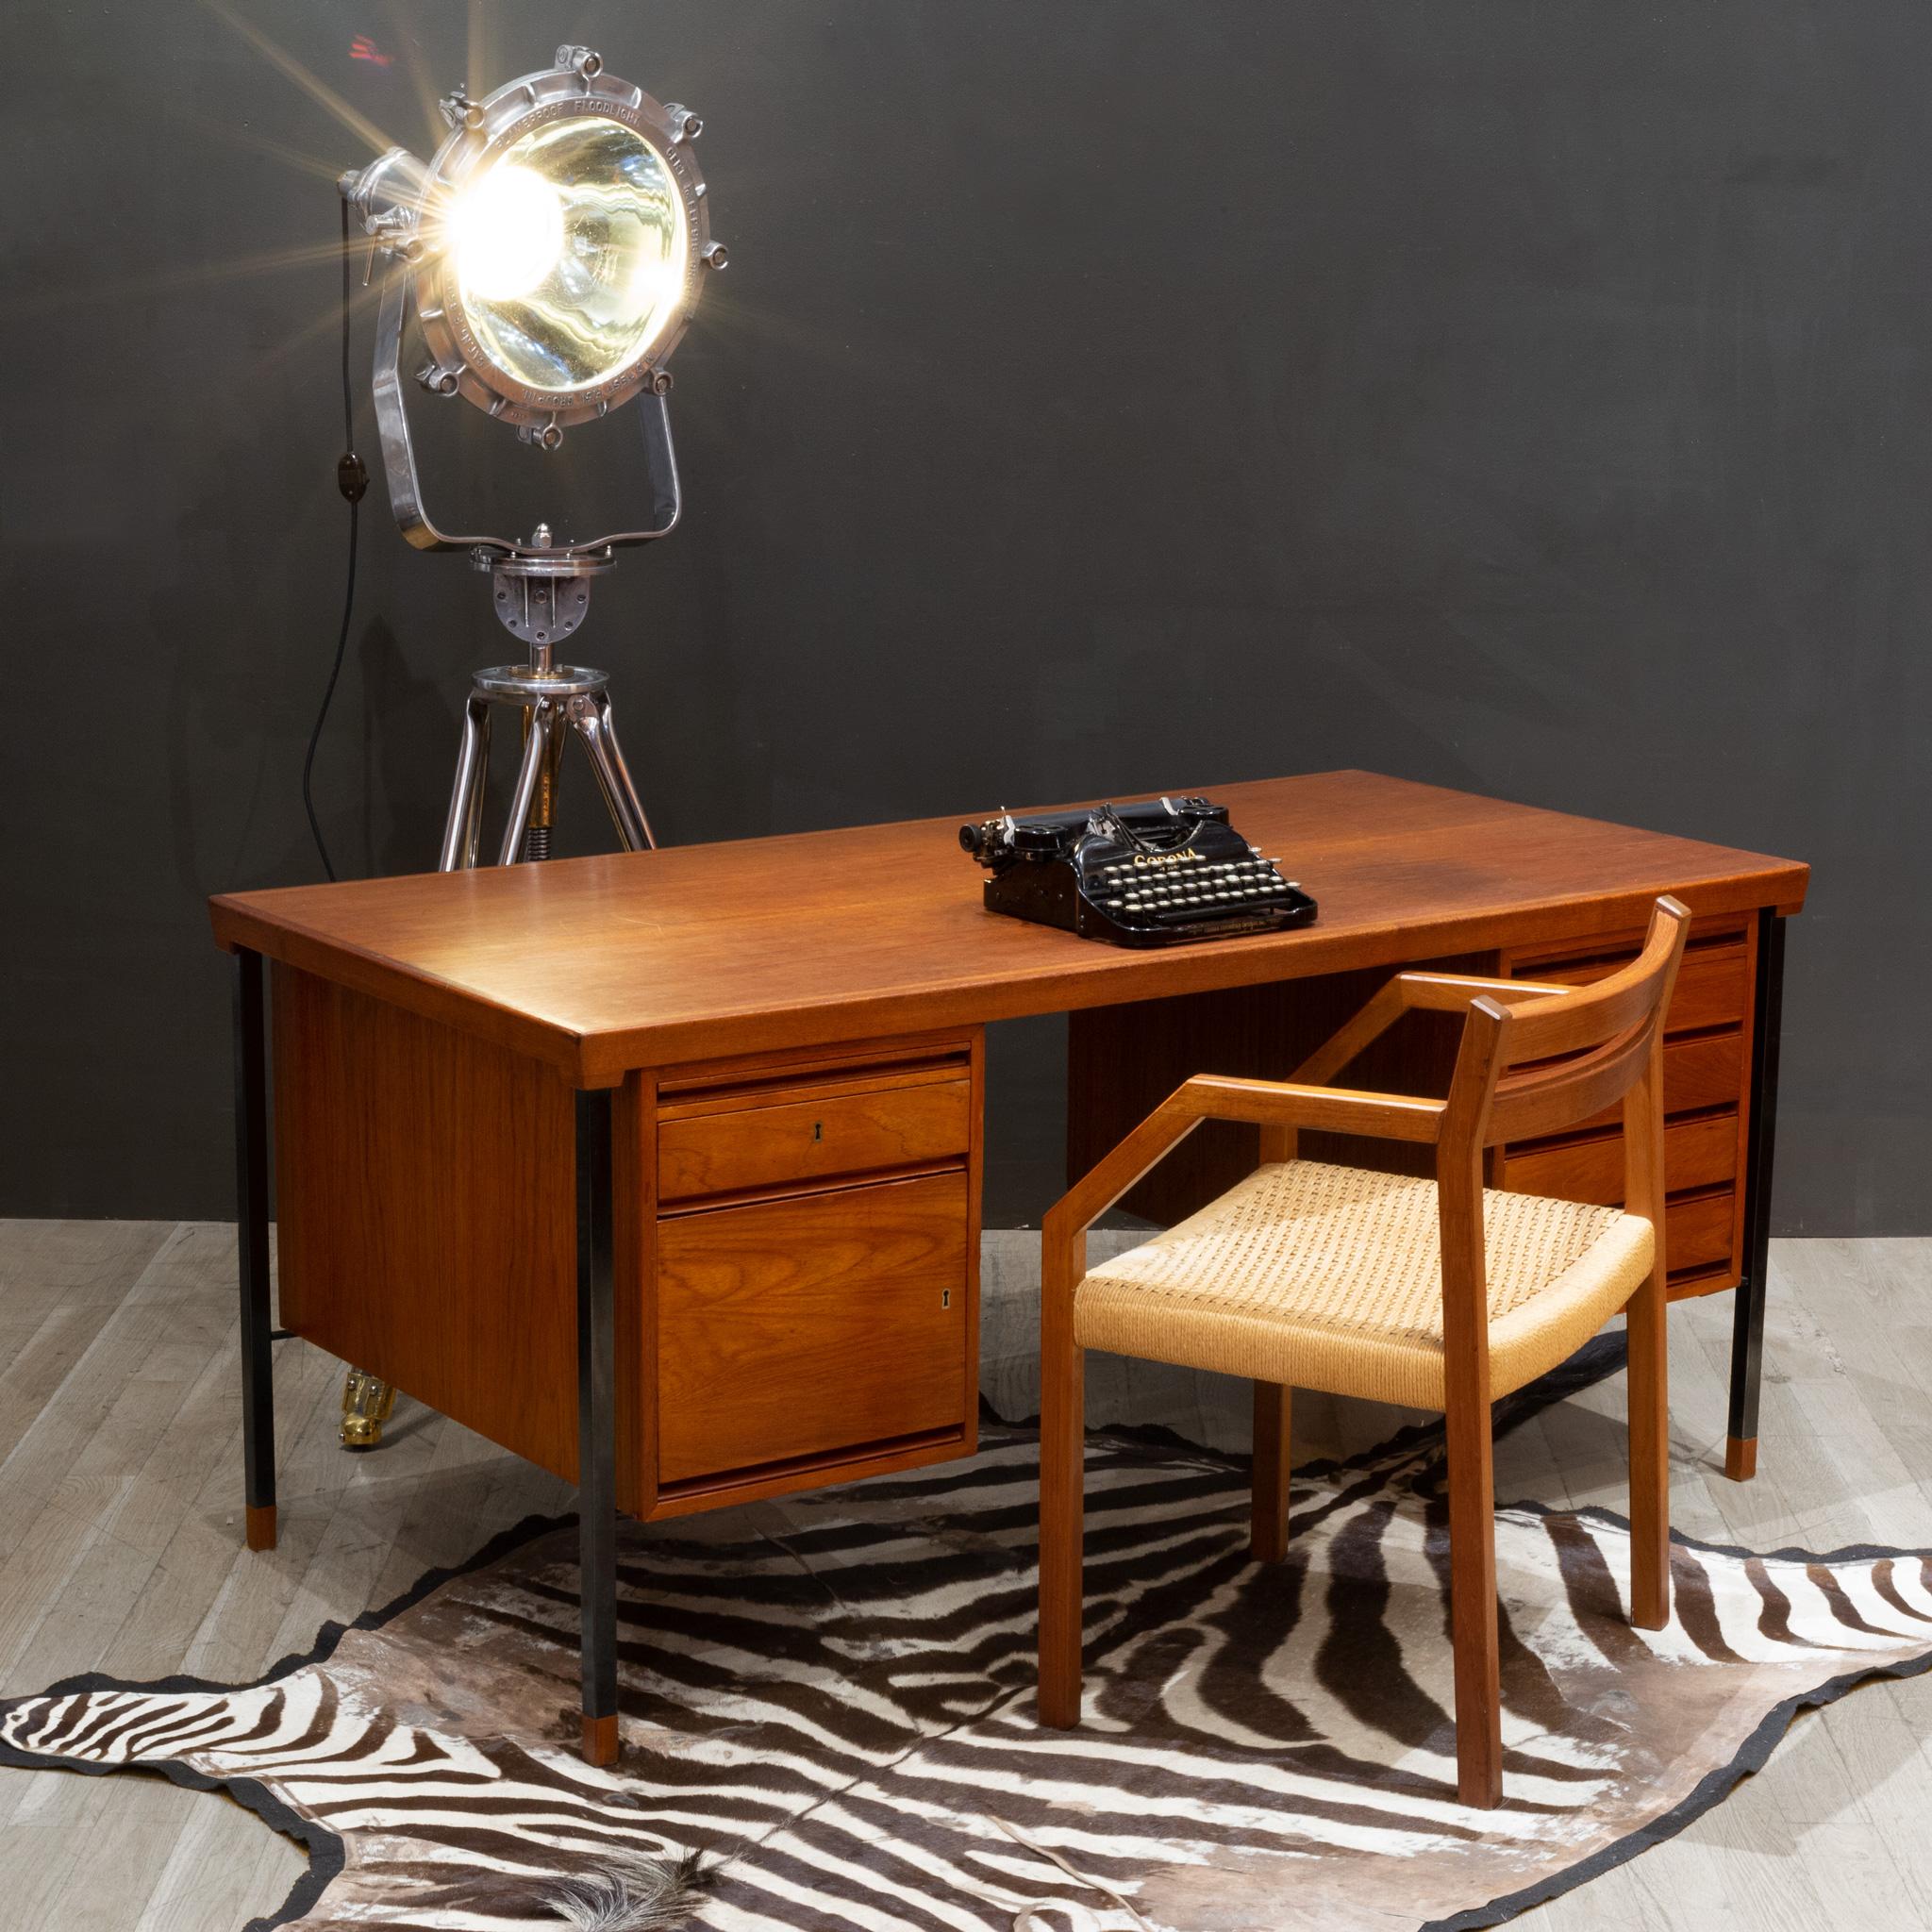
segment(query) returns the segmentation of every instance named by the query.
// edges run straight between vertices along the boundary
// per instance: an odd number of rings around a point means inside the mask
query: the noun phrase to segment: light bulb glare
[[[450,242],[464,295],[500,301],[524,296],[539,287],[556,267],[564,247],[564,215],[558,192],[532,169],[512,164],[494,167],[458,197],[449,216]]]

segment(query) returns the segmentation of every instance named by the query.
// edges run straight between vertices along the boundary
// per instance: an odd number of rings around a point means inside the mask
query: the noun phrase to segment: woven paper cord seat
[[[1275,1383],[1439,1410],[1444,1407],[1441,1255],[1435,1182],[1297,1159],[1265,1166],[1195,1215],[1087,1274],[1075,1292],[1074,1328],[1077,1345]],[[1645,1279],[1654,1248],[1651,1224],[1623,1210],[1485,1190],[1484,1213],[1491,1391],[1498,1397],[1528,1383],[1579,1348]]]

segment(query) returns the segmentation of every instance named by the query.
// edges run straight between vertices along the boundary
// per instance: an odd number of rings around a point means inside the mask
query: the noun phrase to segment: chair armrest
[[[1410,972],[1392,976],[1348,1023],[1294,1071],[1293,1080],[1319,1086],[1328,1082],[1407,1010],[1465,1011],[1476,997],[1487,995],[1507,1004],[1571,994],[1579,989],[1560,984],[1437,974]]]
[[[1467,1007],[1475,996],[1488,995],[1507,1003],[1573,994],[1584,989],[1560,983],[1409,972],[1397,976],[1396,984],[1403,988],[1407,1006],[1439,1010],[1458,1010]]]
[[[1302,1083],[1201,1074],[1187,1081],[1173,1099],[1201,1117],[1411,1141],[1434,1142],[1447,1104],[1437,1099]]]

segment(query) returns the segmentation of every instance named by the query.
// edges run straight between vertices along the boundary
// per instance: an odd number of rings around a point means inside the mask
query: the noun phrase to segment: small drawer
[[[1736,1199],[1730,1189],[1721,1192],[1670,1203],[1666,1210],[1666,1269],[1671,1275],[1728,1262],[1731,1258]]]
[[[1620,1205],[1624,1197],[1624,1138],[1621,1131],[1556,1144],[1535,1144],[1521,1154],[1512,1148],[1505,1163],[1505,1183],[1508,1191],[1602,1205]],[[1738,1115],[1730,1112],[1667,1124],[1664,1141],[1666,1194],[1691,1191],[1733,1180],[1736,1172],[1739,1131]]]
[[[658,1130],[658,1192],[666,1203],[964,1158],[971,1141],[971,1082],[965,1074],[947,1070],[889,1083],[863,1077],[765,1093],[754,1104],[720,1110],[660,1113]]]
[[[1646,935],[1641,929],[1574,940],[1555,947],[1526,947],[1510,952],[1507,966],[1512,977],[1557,981],[1577,975],[1584,978],[1602,977],[1635,958]],[[1735,915],[1721,915],[1692,921],[1687,947],[1690,953],[1723,944],[1743,944],[1748,929]]]
[[[1724,1106],[1740,1107],[1743,1101],[1745,1079],[1743,1039],[1740,1030],[1667,1040],[1664,1048],[1664,1109],[1669,1115]]]
[[[1666,1019],[1667,1029],[1674,1031],[1706,1028],[1741,1021],[1749,1004],[1748,956],[1746,946],[1735,943],[1688,951],[1683,959]]]
[[[1743,942],[1730,942],[1689,947],[1683,957],[1666,1020],[1667,1030],[1674,1032],[1712,1027],[1742,1020],[1748,1002],[1748,952]],[[1518,974],[1555,983],[1583,985],[1602,980],[1630,962],[1624,958],[1554,966]]]
[[[1743,1102],[1744,1065],[1742,1034],[1736,1030],[1666,1040],[1664,1050],[1664,1108],[1668,1116],[1723,1107],[1740,1108]],[[1620,1124],[1622,1108],[1620,1102],[1577,1126],[1578,1132]]]
[[[969,1249],[969,1182],[963,1171],[669,1217],[658,1224],[657,1330],[659,1481],[666,1485],[966,1427],[968,1389],[976,1372]]]

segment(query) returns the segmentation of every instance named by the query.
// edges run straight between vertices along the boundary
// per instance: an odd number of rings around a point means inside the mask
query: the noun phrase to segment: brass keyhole
[[[942,1290],[941,1300],[942,1308],[950,1308],[950,1290]]]
[[[811,1137],[814,1142],[820,1142],[823,1138],[823,1123],[814,1121]]]

